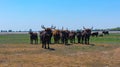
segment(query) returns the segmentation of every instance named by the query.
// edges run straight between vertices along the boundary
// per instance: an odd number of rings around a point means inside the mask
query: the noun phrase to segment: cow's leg
[[[85,44],[87,44],[87,37],[85,37]]]
[[[44,48],[46,49],[46,44],[45,42]]]
[[[81,44],[81,37],[79,37],[79,41]]]
[[[72,44],[74,39],[73,38],[72,39],[71,38]]]
[[[42,40],[42,48],[44,48],[44,42]]]
[[[84,38],[82,35],[82,43],[83,45]]]
[[[67,45],[68,41],[67,37],[66,39],[65,37],[65,45]]]
[[[31,38],[30,43],[33,44],[33,39],[32,40]]]
[[[73,39],[71,39],[71,43],[73,43]]]
[[[37,45],[38,43],[38,38],[36,43]]]
[[[74,44],[75,42],[75,36],[73,40],[74,40]]]
[[[47,45],[48,43],[48,50],[50,48],[49,43],[48,41]]]
[[[77,37],[78,43],[80,43],[80,39],[81,38]]]
[[[89,44],[89,41],[90,37],[88,37],[88,43],[86,44]]]
[[[50,45],[51,43],[51,38],[49,38],[50,40]],[[46,42],[47,42],[47,41],[46,40]]]
[[[70,38],[70,43],[72,43],[72,38]]]
[[[38,44],[38,40],[36,38],[35,40],[35,44]]]
[[[64,45],[64,38],[61,39],[61,40]]]

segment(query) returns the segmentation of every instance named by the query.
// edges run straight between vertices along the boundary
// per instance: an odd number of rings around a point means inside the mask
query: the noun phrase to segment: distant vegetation
[[[114,31],[120,31],[120,27],[115,27],[117,28],[113,28],[103,29],[94,29],[94,31],[101,31],[105,30]]]
[[[105,30],[114,31],[120,31],[120,27],[115,27],[117,28],[113,28],[103,29],[95,29],[92,31],[101,31]],[[30,31],[23,31],[19,30],[19,31],[7,30],[0,30],[0,32],[28,32],[33,30],[31,29],[28,30]]]
[[[107,30],[116,31],[120,31],[120,27],[116,27],[116,28],[109,29]]]

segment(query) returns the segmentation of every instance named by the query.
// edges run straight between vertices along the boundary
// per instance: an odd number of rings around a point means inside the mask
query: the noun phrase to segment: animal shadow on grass
[[[64,44],[67,46],[73,45],[71,44]]]
[[[50,48],[47,50],[54,51],[56,50],[54,48]]]
[[[88,45],[95,46],[95,44],[94,44],[90,44]]]

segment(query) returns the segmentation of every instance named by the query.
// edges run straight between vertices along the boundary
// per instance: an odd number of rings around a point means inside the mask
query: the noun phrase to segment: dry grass
[[[50,46],[56,50],[53,50],[43,49],[42,50],[41,45],[37,45],[23,44],[15,45],[17,44],[8,44],[10,45],[5,44],[4,46],[4,44],[0,46],[0,67],[119,67],[120,65],[120,48],[118,48],[110,50],[105,50],[99,51],[101,50],[95,51],[97,50],[93,51],[95,50],[90,51],[78,50],[82,48],[72,49],[74,48],[73,46],[83,47],[87,47],[89,46],[77,45],[72,45],[68,46],[60,45],[52,45]],[[103,46],[107,46],[109,45],[103,44],[101,45]],[[98,46],[101,46],[99,43]]]

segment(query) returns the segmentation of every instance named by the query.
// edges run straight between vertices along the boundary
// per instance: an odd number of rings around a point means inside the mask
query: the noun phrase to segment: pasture
[[[29,44],[29,35],[27,34],[7,34],[5,35],[0,35],[0,67],[119,67],[120,65],[120,34],[114,34],[106,35],[102,37],[91,37],[90,41],[90,45],[74,44],[69,45],[57,44],[52,44],[49,46],[53,49],[49,49],[51,50],[41,48],[41,44],[35,45],[33,45]],[[53,40],[52,41],[53,43]]]

